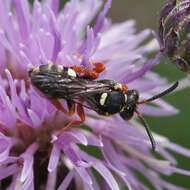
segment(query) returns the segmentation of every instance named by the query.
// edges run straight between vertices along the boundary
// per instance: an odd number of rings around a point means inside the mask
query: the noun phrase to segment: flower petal
[[[84,159],[89,162],[92,162],[92,167],[99,172],[108,184],[110,188],[110,189],[114,190],[118,190],[120,189],[117,182],[116,181],[111,173],[102,162],[85,153],[81,151],[81,155],[83,158]]]
[[[20,178],[21,183],[25,182],[29,176],[33,174],[33,167],[34,157],[33,159],[34,154],[37,150],[38,149],[38,145],[35,143],[31,145],[30,145],[28,149],[21,155],[21,159],[22,157],[24,161],[23,167]]]
[[[20,168],[19,168],[18,164],[13,164],[11,165],[6,167],[0,166],[0,180],[4,179],[18,172],[19,172]]]
[[[64,179],[60,186],[59,185],[58,190],[67,190],[68,187],[72,180],[74,176],[74,170],[71,170]]]
[[[10,138],[5,136],[1,133],[0,134],[0,146],[1,144],[0,149],[0,162],[2,162],[8,158],[10,150],[12,146],[12,143]]]
[[[60,150],[57,145],[56,142],[53,144],[53,147],[51,152],[50,159],[48,165],[48,171],[51,172],[52,172],[57,168],[60,156]]]

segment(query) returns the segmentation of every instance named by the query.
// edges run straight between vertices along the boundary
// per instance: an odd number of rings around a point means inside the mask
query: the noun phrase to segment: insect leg
[[[66,131],[70,129],[75,126],[81,125],[85,120],[85,115],[83,107],[81,104],[77,104],[77,114],[79,115],[80,119],[81,120],[74,120],[68,123],[61,131],[62,132]]]
[[[77,113],[79,116],[81,120],[81,122],[82,124],[85,120],[85,116],[84,109],[82,104],[77,104]]]
[[[68,110],[69,110],[67,115],[72,116],[75,112],[76,108],[76,104],[74,102],[67,100],[67,102]]]
[[[83,74],[83,77],[87,78],[92,80],[98,78],[99,74],[95,71],[93,69],[87,68],[83,66],[73,66],[72,68],[75,72],[79,74]]]
[[[98,63],[94,63],[95,68],[92,69],[97,73],[100,73],[104,71],[105,69],[105,65],[102,63],[96,62]]]
[[[100,63],[94,63],[95,68],[94,66],[94,68],[89,68],[82,66],[73,66],[72,68],[75,72],[79,74],[83,74],[84,76],[85,77],[92,80],[97,79],[99,75],[99,73],[101,73],[105,68],[104,64]]]
[[[75,112],[75,103],[68,101],[67,100],[68,110],[66,110],[63,106],[59,101],[60,100],[51,100],[51,102],[57,109],[61,111],[66,115],[70,116],[74,114]]]

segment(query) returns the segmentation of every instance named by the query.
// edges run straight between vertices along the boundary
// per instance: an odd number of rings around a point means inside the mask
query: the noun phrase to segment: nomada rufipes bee
[[[29,76],[33,85],[44,94],[53,104],[56,108],[63,112],[67,115],[73,115],[76,110],[81,120],[76,120],[72,121],[68,124],[62,129],[63,131],[67,130],[73,126],[82,124],[85,120],[84,106],[91,109],[101,115],[108,116],[119,113],[121,117],[125,120],[129,120],[136,114],[145,128],[150,140],[153,151],[156,147],[155,141],[147,124],[143,117],[138,111],[138,105],[146,103],[151,102],[173,91],[178,85],[178,81],[169,88],[162,92],[150,98],[145,100],[139,101],[139,92],[133,89],[129,90],[127,86],[116,81],[107,79],[101,80],[93,80],[98,78],[99,73],[101,73],[104,69],[104,65],[100,63],[96,63],[94,68],[87,68],[82,66],[66,67],[61,65],[53,64],[44,64],[29,70]],[[59,99],[65,99],[68,107],[68,112],[59,101]],[[85,101],[88,105],[83,105]]]

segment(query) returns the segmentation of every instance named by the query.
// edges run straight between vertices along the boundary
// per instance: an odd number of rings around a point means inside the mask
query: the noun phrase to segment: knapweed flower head
[[[177,68],[184,72],[189,73],[190,73],[190,57],[189,53],[190,49],[190,35],[189,37],[190,29],[190,1],[188,0],[168,0],[162,9],[160,17],[160,21],[159,36],[161,44],[161,50],[168,55],[168,56],[172,62],[173,63],[177,66]]]
[[[142,126],[135,117],[128,122],[121,119],[118,115],[103,117],[91,110],[86,110],[86,119],[83,127],[76,127],[62,133],[60,131],[69,121],[76,119],[77,115],[70,117],[66,116],[52,105],[48,99],[40,95],[29,82],[28,69],[34,67],[51,62],[69,67],[75,65],[82,65],[86,67],[91,67],[93,62],[103,62],[107,68],[99,77],[103,79],[112,79],[128,84],[130,89],[137,89],[140,93],[140,98],[146,98],[160,92],[160,87],[168,86],[167,81],[149,70],[160,57],[147,61],[146,55],[157,48],[156,40],[151,40],[151,33],[148,29],[138,33],[136,32],[133,20],[113,25],[106,15],[111,5],[111,0],[104,1],[98,0],[72,0],[65,4],[63,10],[59,10],[59,0],[45,0],[41,2],[36,0],[32,6],[25,0],[9,0],[0,2],[0,71],[1,75],[0,82],[0,181],[1,189],[13,190],[62,190],[70,188],[77,189],[92,189],[97,190],[104,189],[119,190],[127,186],[130,190],[150,189],[138,178],[137,172],[145,177],[155,189],[179,190],[184,189],[171,184],[160,177],[160,173],[169,176],[175,173],[190,175],[188,171],[176,168],[177,162],[168,150],[190,157],[190,152],[176,144],[170,142],[167,138],[154,134],[157,144],[157,151],[161,158],[161,161],[152,155],[150,142]],[[155,101],[155,105],[145,105],[138,109],[141,113],[154,116],[164,116],[176,114],[177,110],[172,106],[160,99]]]

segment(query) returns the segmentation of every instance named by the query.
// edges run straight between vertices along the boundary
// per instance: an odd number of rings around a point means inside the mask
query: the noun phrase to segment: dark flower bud
[[[164,7],[162,8],[160,16],[159,37],[161,45],[161,51],[163,51],[180,70],[186,72],[186,73],[190,73],[190,0],[168,0]]]

